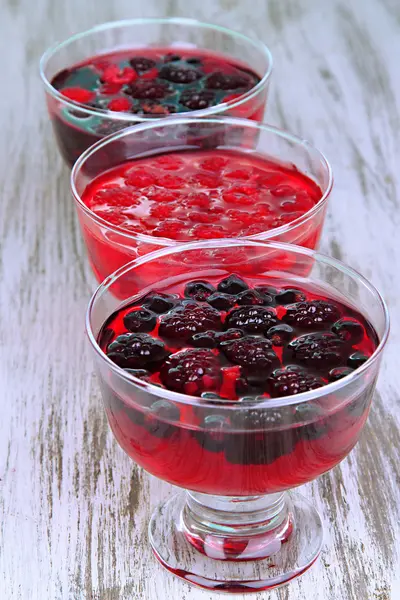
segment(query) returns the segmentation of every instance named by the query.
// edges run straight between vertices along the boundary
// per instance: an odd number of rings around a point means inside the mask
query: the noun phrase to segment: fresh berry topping
[[[179,103],[190,110],[199,110],[207,108],[213,104],[215,98],[214,93],[210,90],[202,90],[198,91],[194,90],[186,90],[181,94],[180,98]]]
[[[177,301],[175,297],[169,294],[165,294],[160,292],[150,292],[142,301],[143,306],[149,310],[155,313],[160,314],[164,313],[172,309],[175,305]]]
[[[91,101],[94,97],[94,93],[85,89],[78,87],[71,87],[67,88],[63,88],[61,91],[62,95],[76,102],[81,103],[87,103]]]
[[[182,304],[174,308],[171,312],[166,315],[162,316],[159,329],[159,334],[164,337],[175,340],[186,341],[194,334],[211,330],[219,331],[222,325],[219,312],[212,307],[204,304],[199,304],[190,300],[182,301]]]
[[[198,348],[213,348],[217,347],[216,334],[214,331],[207,331],[205,332],[197,333],[190,338],[190,344]]]
[[[264,374],[279,363],[278,359],[275,353],[271,348],[271,341],[257,336],[246,336],[237,340],[224,342],[220,345],[221,349],[230,361],[248,369],[255,370],[262,370]]]
[[[223,292],[221,293],[236,295],[243,291],[248,290],[249,287],[248,284],[239,277],[235,275],[230,275],[219,283],[217,287],[218,291]]]
[[[284,357],[290,362],[294,361],[319,370],[325,370],[345,362],[349,345],[332,333],[313,333],[303,335],[291,341],[284,353]]]
[[[184,295],[188,298],[191,298],[198,301],[205,301],[216,291],[213,285],[205,281],[199,281],[193,281],[187,284],[184,291]]]
[[[152,69],[156,66],[156,62],[153,60],[145,57],[137,56],[128,61],[133,68],[138,74],[141,74]]]
[[[267,331],[271,327],[277,324],[277,318],[273,311],[260,306],[247,306],[235,309],[234,309],[228,314],[225,322],[226,326],[236,328],[242,329],[249,333],[262,333]]]
[[[264,303],[264,299],[259,293],[254,290],[245,290],[237,295],[236,299],[236,303],[240,305],[261,305]]]
[[[165,98],[170,92],[170,89],[168,85],[160,82],[158,83],[154,81],[150,80],[142,81],[144,80],[140,80],[131,85],[129,92],[132,97],[138,99],[143,99],[156,100]]]
[[[153,403],[145,418],[144,424],[147,430],[153,435],[160,438],[169,438],[177,430],[172,423],[179,422],[180,413],[179,408],[173,403],[163,399],[161,399]]]
[[[147,332],[151,331],[156,326],[157,318],[155,314],[149,310],[145,308],[138,308],[128,313],[124,316],[123,321],[125,326],[128,331],[133,332]]]
[[[103,72],[101,79],[104,82],[110,84],[129,84],[133,82],[137,77],[136,72],[132,68],[128,67],[121,69],[116,65],[109,65]]]
[[[275,300],[276,304],[280,305],[284,305],[302,302],[305,300],[305,295],[301,291],[294,289],[287,289],[275,294]]]
[[[330,370],[328,375],[329,381],[333,382],[339,380],[353,372],[353,369],[348,367],[337,367]]]
[[[145,333],[130,333],[118,336],[107,348],[107,356],[116,364],[124,368],[143,369],[166,358],[169,354],[163,342]]]
[[[234,306],[235,302],[234,296],[218,292],[214,292],[211,296],[208,297],[207,301],[210,305],[219,310],[223,311],[227,311]]]
[[[357,351],[350,355],[347,362],[348,366],[353,369],[356,369],[364,364],[369,358],[369,356],[360,352]]]
[[[195,69],[185,68],[169,64],[165,66],[160,70],[159,77],[173,83],[184,84],[192,83],[196,81],[202,77],[202,73]]]
[[[137,378],[141,379],[145,381],[149,381],[151,374],[150,372],[144,369],[136,369],[127,368],[123,369],[128,373]]]
[[[218,359],[210,350],[204,349],[191,349],[181,351],[171,355],[161,368],[160,373],[161,380],[167,388],[176,391],[185,393],[189,395],[198,396],[206,390],[218,390],[220,383],[221,373]]]
[[[128,98],[116,98],[112,100],[108,104],[107,108],[110,110],[118,112],[126,112],[130,110],[131,106],[131,104]]]
[[[314,300],[307,302],[300,302],[288,306],[287,311],[283,318],[284,321],[289,324],[303,329],[314,328],[322,328],[335,322],[340,316],[340,312],[336,305],[322,300]]]
[[[324,380],[298,368],[289,366],[285,368],[275,370],[270,376],[267,381],[267,384],[270,395],[275,398],[277,397],[294,395],[316,389],[325,385]]]
[[[294,329],[290,326],[286,324],[280,324],[270,328],[265,334],[271,341],[274,346],[283,346],[293,338],[295,334]]]
[[[337,335],[344,341],[349,342],[353,345],[360,343],[364,336],[364,327],[356,320],[345,317],[337,321],[332,327],[332,331]]]
[[[206,83],[207,88],[217,90],[232,90],[244,87],[248,87],[250,83],[250,78],[243,75],[231,75],[225,74],[221,72],[216,72],[209,76]]]

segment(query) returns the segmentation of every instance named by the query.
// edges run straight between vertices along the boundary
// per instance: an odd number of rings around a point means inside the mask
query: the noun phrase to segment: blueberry
[[[358,321],[348,318],[343,318],[335,322],[331,328],[333,332],[337,335],[343,340],[349,342],[353,345],[360,343],[364,336],[364,327]]]
[[[337,367],[330,370],[328,376],[330,382],[332,382],[337,381],[350,374],[354,371],[352,369],[348,367]]]
[[[225,430],[228,424],[227,420],[224,416],[218,415],[208,415],[204,420],[199,430],[195,431],[195,436],[200,445],[206,450],[212,452],[219,452],[223,450],[225,438]]]
[[[191,345],[197,348],[214,348],[218,345],[215,338],[216,334],[214,331],[207,331],[205,332],[198,333],[192,336],[190,340]]]
[[[158,292],[150,292],[143,300],[142,305],[155,313],[160,314],[167,312],[173,308],[177,302],[175,296]]]
[[[369,358],[369,356],[357,351],[350,355],[348,359],[347,363],[350,368],[355,369],[363,365]]]
[[[148,332],[154,329],[156,325],[157,321],[156,315],[152,312],[145,308],[138,308],[126,314],[123,319],[124,326],[130,331],[134,333],[137,332]]]
[[[180,413],[179,408],[174,404],[166,400],[158,400],[152,404],[149,412],[146,414],[145,423],[146,429],[153,435],[160,438],[169,438],[178,428],[174,425],[165,421],[170,421],[175,422],[179,421]]]
[[[237,304],[242,305],[263,305],[265,298],[260,294],[254,290],[249,289],[242,292],[237,295],[236,300]]]
[[[199,281],[193,281],[189,283],[185,286],[184,294],[187,298],[191,298],[198,301],[205,301],[216,291],[213,285],[205,281]]]
[[[293,328],[286,324],[279,324],[268,329],[265,335],[271,340],[273,345],[278,346],[283,346],[293,338],[295,333]]]
[[[223,311],[227,311],[234,306],[235,302],[234,296],[222,293],[217,292],[208,297],[207,301],[210,305],[219,310]]]
[[[248,285],[244,280],[239,277],[235,275],[230,275],[219,283],[217,287],[218,291],[227,294],[236,295],[244,291],[249,289]]]
[[[284,305],[291,304],[304,301],[306,296],[299,290],[295,289],[286,289],[276,294],[275,300],[278,305]]]

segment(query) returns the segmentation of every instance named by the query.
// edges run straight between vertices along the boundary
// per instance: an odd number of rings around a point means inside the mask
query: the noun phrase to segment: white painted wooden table
[[[398,600],[400,596],[400,424],[399,311],[400,287],[399,197],[400,141],[400,0],[204,0],[190,11],[188,0],[173,0],[2,0],[0,7],[1,88],[0,93],[0,402],[0,600],[207,600],[216,596],[190,587],[162,570],[150,552],[145,528],[152,508],[172,490],[141,471],[119,450],[107,426],[84,332],[83,314],[94,283],[89,270],[68,187],[68,169],[61,163],[46,114],[37,65],[41,52],[53,42],[101,21],[124,17],[174,15],[198,17],[257,35],[267,42],[275,55],[275,70],[267,120],[310,139],[330,157],[336,182],[321,248],[360,270],[384,292],[392,314],[393,326],[372,413],[358,447],[339,467],[302,491],[316,503],[326,523],[326,544],[320,560],[303,578],[278,591],[254,596],[294,600]]]

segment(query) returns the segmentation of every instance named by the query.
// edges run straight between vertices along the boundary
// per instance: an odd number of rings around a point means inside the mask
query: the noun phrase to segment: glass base
[[[318,511],[299,493],[289,493],[252,497],[222,497],[190,492],[179,492],[153,513],[149,526],[150,541],[156,557],[166,569],[188,582],[203,588],[221,592],[240,593],[268,590],[284,584],[305,572],[316,560],[321,550],[323,539],[322,523]]]

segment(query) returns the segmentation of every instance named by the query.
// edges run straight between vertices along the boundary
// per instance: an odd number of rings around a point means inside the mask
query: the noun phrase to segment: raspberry
[[[360,343],[364,336],[364,327],[358,321],[348,318],[343,318],[334,323],[331,330],[343,340],[352,344],[353,345]]]
[[[181,189],[185,184],[185,183],[184,179],[176,175],[169,175],[169,174],[161,177],[158,182],[158,185],[163,188],[172,189]]]
[[[199,224],[194,227],[191,231],[192,235],[196,238],[203,239],[213,239],[227,237],[228,233],[223,227],[216,225],[207,225]]]
[[[275,353],[271,348],[272,344],[271,341],[257,336],[246,336],[237,340],[224,342],[221,345],[221,349],[230,361],[241,366],[251,370],[257,369],[262,371],[265,376],[266,371],[270,371],[274,366],[278,366],[279,361]]]
[[[235,295],[240,293],[249,289],[248,284],[242,279],[236,275],[230,275],[219,282],[217,287],[218,291],[223,292],[221,293]]]
[[[191,298],[198,301],[205,301],[216,291],[213,285],[205,281],[199,281],[193,281],[187,284],[185,288],[184,294],[187,298]]]
[[[101,78],[102,82],[113,84],[129,84],[133,82],[137,77],[137,73],[130,67],[126,67],[121,70],[117,65],[109,65],[103,72]]]
[[[164,219],[170,217],[174,211],[176,207],[174,204],[162,204],[151,207],[150,212],[151,217],[153,217],[159,219]]]
[[[199,165],[201,169],[208,171],[215,172],[220,172],[224,167],[228,165],[228,160],[224,158],[218,156],[202,161],[200,165]]]
[[[152,235],[158,237],[162,237],[174,239],[178,233],[182,228],[183,224],[180,220],[168,219],[161,223],[153,230]]]
[[[164,98],[170,93],[170,89],[168,85],[163,83],[158,83],[149,79],[148,81],[138,81],[131,86],[128,93],[133,97],[137,99],[143,99],[156,100]]]
[[[155,188],[157,189],[152,189],[149,193],[151,200],[157,202],[163,203],[167,203],[174,202],[179,196],[177,192],[164,189],[159,189]]]
[[[259,194],[258,188],[249,184],[233,185],[229,190],[223,192],[222,196],[224,201],[229,204],[254,205],[256,201]]]
[[[291,341],[283,354],[287,362],[295,361],[319,370],[324,370],[337,366],[346,361],[348,348],[348,344],[341,340],[334,333],[312,333],[303,335]]]
[[[251,170],[249,169],[234,169],[236,170],[229,171],[225,173],[224,172],[224,177],[230,179],[234,179],[246,181],[251,178],[252,174],[253,174]]]
[[[221,329],[222,324],[219,312],[210,306],[206,305],[201,305],[191,300],[184,301],[169,313],[161,318],[159,330],[159,334],[164,337],[175,340],[186,341],[196,333],[212,330],[217,331]]]
[[[98,93],[102,95],[108,96],[109,95],[111,96],[116,95],[120,92],[122,88],[122,84],[108,83],[104,83],[99,89]]]
[[[347,363],[350,368],[355,369],[356,369],[364,364],[369,358],[369,356],[364,354],[361,352],[355,352],[349,356]]]
[[[124,316],[123,321],[124,325],[128,331],[135,332],[147,332],[151,331],[155,327],[157,320],[156,315],[150,311],[145,308],[138,308],[131,311]]]
[[[290,366],[285,368],[275,370],[270,376],[267,381],[267,384],[270,395],[274,398],[284,396],[289,396],[304,392],[324,386],[325,382],[320,378],[308,373],[301,369]]]
[[[273,345],[278,346],[284,346],[288,342],[294,337],[294,329],[290,326],[286,324],[280,324],[269,328],[265,335],[271,340]]]
[[[281,198],[286,198],[295,197],[296,195],[296,190],[290,186],[286,185],[287,184],[283,184],[277,186],[270,189],[270,194],[276,197]]]
[[[156,65],[155,61],[145,57],[137,56],[133,58],[129,61],[129,62],[131,66],[137,73],[141,75],[141,74],[154,68]]]
[[[190,183],[204,187],[213,189],[217,188],[222,184],[219,178],[213,175],[199,173],[191,177]]]
[[[208,304],[219,310],[223,311],[227,311],[234,306],[235,302],[235,298],[230,295],[216,292],[210,296],[207,300]]]
[[[242,75],[228,75],[221,72],[215,72],[207,78],[206,84],[207,88],[211,89],[220,90],[233,90],[244,87],[248,87],[250,85],[250,81],[249,77]]]
[[[335,322],[340,316],[340,311],[334,304],[321,300],[313,300],[315,301],[303,302],[299,302],[288,307],[283,319],[287,323],[296,327],[304,329],[313,328],[323,328]]]
[[[84,104],[90,102],[94,97],[94,93],[88,90],[78,87],[68,87],[61,90],[60,91],[64,96],[76,102]]]
[[[227,316],[225,323],[225,326],[242,329],[249,333],[262,333],[266,331],[271,327],[277,324],[278,320],[275,314],[272,310],[259,306],[247,306],[238,308],[232,310]]]
[[[337,367],[330,370],[328,376],[330,382],[338,381],[340,379],[352,373],[353,369],[349,367]]]
[[[151,311],[155,313],[160,314],[164,313],[172,309],[175,305],[177,301],[175,297],[171,295],[158,292],[149,292],[142,301],[142,305],[147,308]]]
[[[265,302],[263,298],[257,291],[249,289],[244,291],[237,295],[236,302],[240,305],[261,305]]]
[[[169,155],[162,155],[152,161],[154,165],[168,171],[174,171],[179,169],[184,166],[184,162],[180,158]]]
[[[186,90],[180,95],[179,103],[184,106],[190,110],[198,110],[207,108],[213,104],[215,97],[213,92],[209,90],[203,90],[199,91],[193,90]]]
[[[294,289],[285,289],[275,294],[275,300],[276,304],[282,305],[293,304],[299,302],[303,302],[305,299],[305,295],[301,291]]]
[[[100,190],[96,193],[93,199],[93,205],[102,205],[106,204],[115,207],[130,207],[139,204],[139,198],[135,194],[134,190],[124,187],[116,186]]]
[[[203,392],[207,390],[218,390],[220,384],[221,374],[220,365],[218,359],[210,350],[204,349],[190,349],[178,352],[170,356],[168,360],[163,364],[160,370],[160,378],[163,384],[169,389],[195,396],[199,396]]]
[[[184,68],[170,64],[165,66],[160,70],[159,77],[173,83],[181,84],[185,84],[192,83],[196,81],[202,77],[202,73],[195,69]]]
[[[147,187],[151,185],[155,185],[157,182],[155,175],[138,167],[131,169],[125,174],[125,182],[130,185],[140,188]]]
[[[95,207],[92,209],[94,213],[108,223],[112,225],[118,226],[122,226],[126,221],[126,216],[118,213],[99,209]]]
[[[192,193],[185,197],[183,201],[186,206],[191,207],[199,207],[207,209],[211,205],[211,201],[210,197],[206,194],[201,192]]]
[[[166,104],[162,104],[149,100],[151,101],[143,102],[141,105],[135,112],[139,114],[151,115],[160,116],[168,116],[168,115],[176,112],[176,109],[174,105]]]
[[[246,225],[250,225],[253,223],[254,219],[254,215],[249,212],[245,212],[237,209],[228,209],[226,212],[226,216],[232,221],[235,223],[239,222],[240,223]]]
[[[110,101],[107,108],[110,110],[118,112],[125,112],[130,110],[131,106],[131,105],[130,101],[126,98],[117,98]]]
[[[112,361],[121,367],[126,367],[136,369],[149,368],[167,357],[169,353],[166,349],[165,344],[160,340],[156,339],[145,333],[131,333],[118,336],[112,343],[108,345],[106,354]]]

